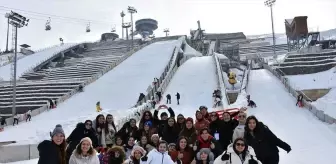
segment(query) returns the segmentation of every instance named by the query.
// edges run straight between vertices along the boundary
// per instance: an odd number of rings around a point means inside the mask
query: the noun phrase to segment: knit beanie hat
[[[81,139],[80,143],[82,143],[84,141],[88,141],[89,142],[91,147],[92,147],[92,141],[89,137],[85,137]]]
[[[154,134],[151,136],[151,140],[153,140],[154,137],[158,137],[159,139],[159,135],[158,134]]]
[[[56,125],[56,126],[52,133],[51,132],[51,137],[52,137],[58,134],[61,134],[65,136],[64,130],[63,129],[61,125],[60,124]]]
[[[150,127],[152,127],[152,122],[151,121],[147,121],[143,124],[146,125]]]
[[[142,147],[138,146],[134,146],[132,150],[131,155],[131,156],[135,157],[134,156],[135,151],[139,151],[143,156],[147,153],[146,152]]]

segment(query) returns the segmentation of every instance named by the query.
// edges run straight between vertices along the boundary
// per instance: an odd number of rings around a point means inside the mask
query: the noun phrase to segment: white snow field
[[[176,116],[181,113],[186,117],[195,117],[195,111],[198,110],[199,106],[203,105],[207,106],[210,110],[213,105],[212,95],[213,91],[217,88],[217,80],[215,72],[215,64],[213,58],[210,56],[203,57],[195,57],[191,58],[179,67],[169,84],[164,94],[160,104],[164,104],[174,109]],[[172,104],[166,104],[166,95],[169,94],[172,96]],[[180,105],[177,105],[176,96],[175,96],[178,91],[181,97],[180,101]],[[164,109],[159,112],[165,111]]]
[[[0,141],[8,141],[14,140],[19,143],[36,143],[42,140],[50,138],[49,133],[55,126],[57,124],[61,124],[66,134],[69,135],[78,122],[83,122],[87,119],[93,120],[97,115],[95,104],[99,100],[104,113],[109,112],[114,115],[115,121],[119,117],[126,116],[130,111],[126,110],[135,104],[141,92],[146,93],[146,89],[153,81],[154,77],[159,77],[168,63],[174,49],[180,42],[176,40],[174,41],[167,41],[154,43],[140,50],[131,56],[126,60],[97,80],[84,88],[84,92],[76,94],[68,100],[61,104],[56,108],[32,118],[32,121],[27,123],[22,122],[17,126],[10,126],[3,132],[1,132]]]
[[[320,98],[313,102],[312,103],[316,108],[323,111],[330,116],[334,118],[336,118],[336,88],[332,88],[326,95]]]
[[[37,164],[38,163],[38,159],[34,159],[30,160],[20,161],[7,163],[5,164]],[[1,162],[0,164],[2,164]]]
[[[291,83],[292,87],[298,90],[313,89],[317,89],[332,88],[336,87],[336,67],[330,69],[329,70],[317,73],[300,75],[289,75],[285,77],[289,79],[287,80]]]
[[[69,44],[65,44],[53,47],[30,55],[23,58],[17,61],[17,78],[18,78],[24,73],[30,69],[43,61],[48,59],[53,56],[58,52],[66,49],[75,45],[70,43]],[[0,67],[0,80],[9,81],[11,78],[11,64],[9,64],[2,67]]]
[[[249,115],[254,114],[258,119],[266,124],[277,136],[279,138],[286,142],[292,147],[292,151],[288,154],[284,151],[280,149],[280,164],[314,164],[318,163],[320,164],[335,163],[333,156],[336,154],[336,133],[333,131],[325,124],[320,121],[307,110],[295,106],[296,99],[290,95],[280,81],[267,70],[251,70],[248,92],[251,96],[251,99],[256,102],[258,108],[253,108],[248,110]]]

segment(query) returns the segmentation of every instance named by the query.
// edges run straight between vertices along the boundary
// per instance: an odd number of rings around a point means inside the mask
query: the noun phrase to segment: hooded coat
[[[147,157],[147,161],[143,161],[141,158],[140,163],[141,164],[174,164],[173,160],[172,159],[168,153],[167,151],[163,153],[160,152],[156,149],[154,149],[148,153]]]
[[[125,152],[123,147],[118,146],[114,146],[111,148],[104,154],[102,164],[123,164],[124,160],[125,162],[126,157]],[[115,156],[115,152],[117,152],[121,155],[117,158]]]
[[[60,154],[58,150],[59,149],[57,145],[51,141],[49,140],[44,140],[39,144],[37,148],[39,152],[39,157],[38,164],[61,164],[61,162],[59,158]]]

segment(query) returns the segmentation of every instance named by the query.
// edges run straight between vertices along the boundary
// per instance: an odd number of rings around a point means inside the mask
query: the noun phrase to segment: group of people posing
[[[254,116],[247,117],[245,107],[234,113],[225,112],[221,115],[223,119],[219,119],[219,115],[215,112],[208,112],[207,107],[201,106],[195,113],[196,120],[190,117],[186,118],[181,114],[177,115],[176,120],[174,110],[168,107],[168,113],[162,112],[158,117],[159,111],[155,110],[153,114],[148,110],[143,113],[138,125],[135,119],[131,119],[119,129],[115,127],[113,116],[109,114],[105,116],[100,114],[93,121],[87,120],[83,123],[78,123],[77,126],[66,139],[62,126],[57,125],[51,135],[52,140],[45,140],[38,145],[39,154],[40,156],[38,164],[176,164],[279,164],[279,147],[290,153],[291,147],[280,139],[265,125]]]

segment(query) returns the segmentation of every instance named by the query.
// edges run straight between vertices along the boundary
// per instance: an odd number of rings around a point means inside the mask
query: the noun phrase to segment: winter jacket
[[[125,156],[127,160],[131,155],[131,151],[132,152],[134,146],[130,146],[126,145],[124,146]]]
[[[253,136],[248,132],[245,133],[245,138],[248,145],[252,146],[255,151],[257,158],[262,162],[267,163],[264,161],[272,161],[272,159],[274,159],[278,158],[279,147],[283,149],[287,152],[291,150],[291,147],[285,142],[284,142],[280,139],[274,134],[272,132],[268,127],[261,122],[258,122],[257,125],[258,129],[255,133],[254,131],[254,136]]]
[[[249,160],[255,160],[258,164],[262,164],[257,158],[253,149],[251,146],[248,146],[248,148],[246,152],[245,159],[246,160],[242,161],[240,156],[235,152],[233,148],[233,144],[230,144],[227,149],[227,151],[224,151],[222,155],[218,156],[215,160],[213,164],[249,164]],[[223,154],[224,155],[226,154],[228,155],[228,159],[223,161],[222,158]]]
[[[169,152],[163,152],[165,153],[158,152],[158,150],[156,149],[154,149],[148,153],[147,157],[147,161],[143,161],[143,159],[140,160],[140,164],[174,164],[173,160],[172,159],[168,153]]]
[[[184,128],[184,130],[183,128],[179,135],[179,137],[183,136],[187,138],[188,138],[188,144],[194,144],[197,138],[197,137],[196,133],[195,128],[191,128],[191,129]]]
[[[38,164],[61,164],[61,161],[59,159],[59,154],[60,156],[58,149],[59,149],[58,146],[51,141],[49,140],[44,140],[39,144],[37,148],[39,152],[39,157]]]
[[[143,114],[141,119],[140,120],[139,125],[139,129],[143,129],[144,127],[144,123],[148,121],[151,121],[152,123],[152,127],[157,127],[159,125],[159,121],[158,118],[154,118],[151,112],[149,111],[145,111]],[[145,119],[145,115],[148,113],[150,116],[151,117],[147,120]]]
[[[115,136],[115,129],[114,129],[112,124],[108,124],[108,133],[105,132],[105,142],[106,146],[108,144],[114,144]]]
[[[195,126],[196,131],[198,131],[198,132],[203,129],[205,128],[209,128],[208,127],[210,123],[207,119],[203,118],[201,119],[196,121]]]
[[[141,160],[139,161],[135,161],[130,157],[130,158],[126,160],[123,164],[137,164],[137,163],[138,162],[138,164],[139,164],[140,164]]]
[[[197,139],[195,146],[197,146],[197,151],[195,152],[199,152],[199,150],[203,148],[207,148],[211,149],[211,150],[215,157],[216,157],[222,153],[222,149],[219,143],[220,142],[218,142],[211,136],[209,136],[207,140],[202,140],[204,139],[200,136],[198,136]],[[211,148],[211,144],[213,143],[215,147],[214,148],[214,149]]]
[[[96,154],[96,153],[95,149],[92,153],[85,157],[81,155],[74,151],[70,158],[69,163],[70,164],[100,164],[98,157]]]
[[[160,120],[158,116],[159,111],[157,110],[154,111],[154,116],[153,116],[155,120],[157,120],[158,124],[157,126],[159,127],[156,127],[160,130],[161,130],[168,124],[168,120]],[[171,117],[175,118],[175,114],[172,108],[168,108],[168,110],[170,117]]]
[[[180,131],[179,133],[177,125],[178,124],[174,125],[173,127],[166,125],[168,126],[165,126],[163,130],[161,136],[162,134],[162,140],[166,141],[168,143],[176,143],[177,140],[179,136]]]
[[[225,151],[230,143],[232,143],[232,139],[234,130],[237,126],[238,125],[238,121],[234,119],[230,119],[232,120],[226,122],[222,120],[217,119],[217,120],[210,123],[210,134],[215,137],[215,133],[218,133],[219,135],[219,140],[218,140],[221,146]]]
[[[70,158],[70,157],[78,144],[79,144],[81,139],[87,137],[88,137],[92,140],[92,144],[95,149],[98,145],[98,139],[96,135],[94,130],[93,129],[89,130],[86,129],[84,123],[78,123],[75,129],[74,129],[66,140],[66,141],[68,144],[66,152],[66,156],[67,162]]]
[[[136,137],[138,129],[135,125],[135,127],[131,127],[130,122],[126,122],[123,126],[117,133],[116,135],[121,136],[122,139],[124,143],[127,143],[127,141],[130,136],[135,137]]]
[[[101,164],[123,164],[124,160],[126,159],[125,154],[124,148],[119,146],[114,146],[108,150],[103,156]],[[116,152],[118,151],[120,155],[119,158],[115,158],[114,153],[115,155],[115,151]]]
[[[238,125],[234,130],[233,136],[232,137],[232,141],[234,141],[238,138],[244,138],[244,134],[245,130],[244,127],[245,129],[245,125]]]
[[[183,164],[188,164],[192,162],[194,158],[195,154],[193,150],[192,149],[191,147],[190,149],[183,151],[178,151],[180,150],[174,151],[169,152],[170,155],[173,161],[176,162],[178,159],[178,154],[181,153],[183,154],[183,158],[181,160]]]

